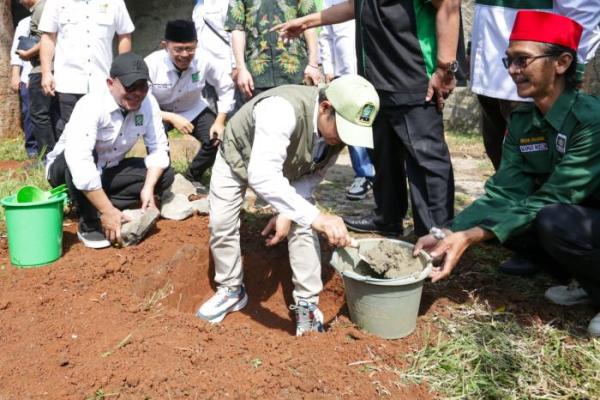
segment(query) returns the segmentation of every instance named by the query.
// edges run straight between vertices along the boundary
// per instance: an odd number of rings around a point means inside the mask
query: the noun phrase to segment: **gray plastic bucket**
[[[397,279],[380,279],[362,275],[355,271],[355,267],[361,261],[357,249],[351,248],[339,248],[334,251],[330,263],[343,277],[347,304],[351,319],[356,325],[369,332],[386,339],[398,339],[409,335],[415,330],[424,279],[430,274],[432,266],[430,257],[423,252],[419,257],[425,269],[417,276],[413,276]],[[393,242],[412,251],[414,245],[399,240],[389,239],[362,239],[358,241],[363,251],[378,245],[383,240]]]

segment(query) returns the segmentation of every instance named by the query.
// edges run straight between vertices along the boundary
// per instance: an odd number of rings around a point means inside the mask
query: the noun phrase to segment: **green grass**
[[[557,329],[550,325],[533,322],[529,325],[520,324],[512,313],[496,312],[484,303],[473,297],[472,304],[451,307],[452,319],[437,318],[435,322],[440,331],[433,345],[427,345],[407,357],[411,366],[406,370],[395,370],[404,383],[426,383],[435,391],[450,399],[547,399],[600,398],[600,339],[573,339],[566,331]]]
[[[27,160],[28,158],[24,145],[24,141],[22,135],[15,139],[2,139],[0,142],[0,161],[5,161],[9,160],[22,161]]]
[[[451,131],[447,132],[445,137],[453,155],[461,154],[465,154],[475,158],[485,158],[487,157],[483,148],[483,141],[482,136],[478,133],[471,133],[473,132],[466,133]]]
[[[471,204],[472,200],[471,197],[466,194],[457,192],[456,194],[455,192],[455,207],[457,210],[457,212],[463,209],[470,204]]]
[[[91,395],[86,397],[85,400],[101,400],[106,399],[112,397],[116,397],[120,395],[121,394],[117,392],[113,393],[105,393],[104,389],[103,388],[99,388]]]
[[[446,139],[451,139],[453,143],[461,144],[476,145],[482,147],[483,139],[479,132],[465,132],[450,131],[446,132]]]
[[[45,176],[45,172],[44,167],[40,164],[35,164],[27,168],[9,169],[0,169],[0,198],[16,194],[19,188],[25,185],[34,185],[46,190],[50,188]],[[4,233],[6,231],[4,215],[4,208],[0,206],[0,232]]]
[[[186,159],[177,159],[171,161],[171,165],[173,169],[174,169],[176,173],[184,174],[189,166],[190,162]]]

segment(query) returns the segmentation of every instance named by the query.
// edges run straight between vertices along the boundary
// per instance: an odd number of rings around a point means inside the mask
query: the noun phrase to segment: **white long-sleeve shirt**
[[[596,0],[554,0],[554,12],[561,15],[568,17],[576,21],[584,27],[578,51],[578,62],[584,64],[588,62],[593,58],[600,43],[600,1]]]
[[[216,64],[219,64],[230,70],[233,62],[233,55],[231,47],[231,34],[224,30],[224,24],[227,16],[228,0],[204,0],[197,2],[193,10],[192,17],[196,27],[198,38],[198,50],[201,56],[206,57]],[[207,23],[218,32],[219,36],[208,27]],[[225,43],[221,38],[225,39],[229,44]]]
[[[30,72],[32,68],[31,63],[27,61],[23,61],[16,53],[19,41],[19,37],[23,36],[28,37],[30,33],[30,24],[31,16],[21,19],[16,27],[10,53],[10,64],[13,66],[21,66],[21,72],[20,79],[22,83],[28,83],[29,78],[28,77]]]
[[[336,77],[349,74],[356,74],[357,68],[357,64],[355,44],[355,21],[348,21],[343,23],[323,26],[319,35],[319,45],[321,61],[325,74],[330,74]],[[324,0],[324,9],[348,1],[346,0]]]
[[[516,101],[532,101],[518,96],[516,86],[502,63],[509,42],[509,38],[516,15],[519,9],[496,5],[480,4],[476,1],[473,22],[471,46],[471,60],[470,83],[471,89],[474,93],[500,99]],[[542,9],[541,11],[555,12],[573,19],[583,25],[584,29],[578,52],[578,62],[583,63],[590,60],[593,56],[600,40],[600,2],[596,0],[554,0],[552,9]]]
[[[56,86],[56,91],[64,93],[83,94],[98,90],[104,90],[112,61],[113,57],[112,51],[115,34],[119,35],[132,33],[135,29],[123,0],[47,0],[39,26],[40,31],[57,34],[54,63],[54,75]]]
[[[312,195],[316,187],[323,178],[328,168],[335,163],[337,157],[333,157],[325,168],[316,171],[312,174],[304,176],[297,181],[291,182],[283,176],[283,165],[287,156],[287,148],[290,143],[290,137],[296,126],[297,117],[291,104],[281,97],[273,96],[263,100],[256,105],[253,112],[255,124],[255,133],[250,160],[248,167],[248,182],[251,188],[281,214],[303,226],[310,226],[319,214],[318,210],[311,202]],[[315,98],[315,109],[314,126],[315,144],[313,148],[313,158],[317,159],[323,152],[327,145],[317,132],[316,125],[318,103]]]
[[[217,108],[219,113],[226,113],[232,110],[235,104],[234,95],[235,91],[233,82],[227,70],[216,65],[202,60],[196,55],[187,70],[181,72],[181,76],[179,76],[177,69],[170,59],[167,51],[163,49],[154,52],[145,58],[148,67],[151,83],[151,92],[158,102],[162,110],[179,114],[191,121],[195,118],[208,106],[208,102],[201,95],[207,81],[214,87],[218,97]]]
[[[64,152],[66,161],[77,189],[88,191],[96,190],[102,187],[101,176],[103,169],[115,166],[122,160],[141,137],[144,141],[148,154],[145,159],[146,167],[168,168],[169,162],[169,146],[162,122],[160,109],[155,99],[149,94],[144,99],[139,110],[128,112],[125,117],[107,88],[105,91],[91,93],[82,97],[77,103],[61,137],[52,152],[47,155],[47,171],[58,155]],[[94,161],[94,152],[98,160]]]

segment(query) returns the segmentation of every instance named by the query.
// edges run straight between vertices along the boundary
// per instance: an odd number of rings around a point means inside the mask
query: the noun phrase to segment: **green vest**
[[[315,129],[313,122],[318,89],[314,87],[295,85],[283,85],[260,94],[244,105],[227,124],[220,151],[223,157],[237,175],[244,180],[248,179],[247,170],[254,140],[255,126],[253,111],[256,104],[268,97],[277,96],[286,100],[292,105],[296,118],[296,126],[291,135],[286,158],[283,165],[283,175],[291,182],[296,180],[305,175],[311,174],[327,165],[330,159],[342,150],[344,144],[326,147],[326,154],[318,163],[313,160],[313,146],[315,137],[314,133]],[[275,114],[272,118],[278,118]]]

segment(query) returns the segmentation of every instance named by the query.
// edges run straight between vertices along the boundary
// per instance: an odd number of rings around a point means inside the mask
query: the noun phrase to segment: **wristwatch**
[[[458,70],[459,65],[457,60],[452,61],[444,63],[438,61],[437,65],[439,69],[445,70],[446,74],[453,76],[455,75]]]
[[[446,233],[441,229],[436,227],[432,227],[430,230],[430,234],[436,239],[438,240],[442,240],[446,237]]]

